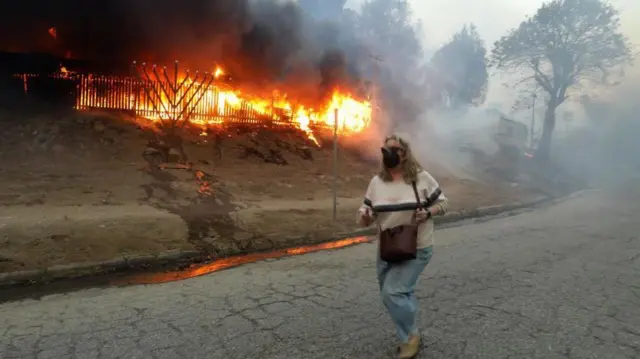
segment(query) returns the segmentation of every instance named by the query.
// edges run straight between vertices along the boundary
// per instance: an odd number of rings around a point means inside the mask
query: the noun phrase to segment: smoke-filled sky
[[[416,20],[421,20],[424,30],[424,45],[428,50],[433,51],[449,40],[452,35],[461,29],[464,24],[475,23],[489,50],[494,42],[504,35],[511,29],[516,27],[529,15],[533,15],[536,11],[545,1],[541,0],[485,0],[481,1],[459,0],[436,1],[410,0]],[[640,0],[609,0],[613,5],[621,11],[622,23],[622,29],[635,45],[639,47],[636,51],[640,51],[640,21]],[[502,84],[508,80],[493,78],[490,84],[487,104],[494,102],[510,102],[511,99],[505,101],[506,97],[510,97],[510,90],[505,88]],[[347,6],[356,8],[364,0],[349,0]]]
[[[102,59],[134,59],[165,63],[178,59],[189,66],[203,68],[212,66],[213,61],[220,61],[238,78],[250,79],[257,84],[287,77],[299,89],[301,81],[316,87],[319,80],[308,81],[313,77],[322,77],[323,85],[336,84],[340,78],[358,79],[364,54],[347,23],[342,30],[348,36],[339,36],[333,27],[305,21],[298,9],[282,0],[144,0],[60,0],[53,3],[34,0],[23,0],[19,2],[7,2],[0,7],[0,50],[31,52],[36,51],[53,52],[79,58]],[[437,49],[465,24],[474,23],[489,48],[500,37],[519,24],[526,16],[534,13],[544,0],[485,0],[481,1],[459,0],[437,1],[409,0],[413,7],[415,18],[422,21],[424,32],[422,36],[427,55]],[[640,17],[640,0],[611,0],[623,13],[624,30],[636,43],[640,43],[640,24],[631,22]],[[509,92],[502,85],[505,81],[492,77],[487,103],[504,102]],[[341,1],[316,1],[318,7],[330,8]],[[349,0],[348,6],[356,7],[365,0]],[[52,26],[58,30],[54,38],[46,31]],[[345,54],[335,55],[333,48],[338,48]]]
[[[458,31],[465,23],[471,22],[476,25],[488,48],[511,29],[517,26],[526,16],[534,14],[545,1],[541,0],[486,0],[482,1],[454,0],[431,2],[416,0],[411,0],[415,13],[415,17],[423,21],[425,44],[428,48],[437,47],[446,42],[454,32]],[[621,11],[622,23],[622,29],[635,45],[640,45],[640,25],[637,21],[640,17],[640,0],[611,0],[611,3]],[[503,86],[508,79],[494,77],[490,84],[487,104],[496,103],[510,103],[513,99],[513,91]]]
[[[533,15],[546,0],[484,0],[480,1],[462,0],[432,1],[410,0],[416,19],[421,20],[424,29],[423,38],[426,49],[431,52],[443,45],[465,24],[474,22],[489,51],[495,41],[517,26],[529,15]],[[441,113],[429,113],[426,118],[435,118],[439,121],[429,121],[430,125],[420,122],[403,129],[413,141],[416,154],[430,166],[435,162],[460,177],[476,178],[471,159],[455,150],[461,144],[468,140],[474,146],[488,153],[494,149],[495,143],[491,140],[492,128],[485,132],[481,127],[493,125],[496,121],[480,109],[471,109],[466,115]],[[561,142],[559,133],[567,132],[567,123],[559,119],[554,142],[567,144],[561,164],[572,163],[572,169],[581,168],[580,176],[599,178],[604,174],[622,179],[626,175],[617,168],[611,171],[615,162],[640,163],[635,153],[640,153],[636,140],[631,140],[610,134],[600,135],[607,140],[594,141],[589,137],[575,145],[565,137]],[[622,30],[636,47],[636,53],[640,48],[640,0],[610,0],[611,4],[621,10]],[[620,113],[628,108],[624,104],[637,103],[634,96],[640,86],[640,64],[636,61],[636,66],[628,71],[623,86],[610,89],[617,99],[615,105]],[[495,75],[490,78],[490,84],[486,105],[497,105],[507,113],[517,96],[517,91],[502,86],[509,79]],[[624,157],[615,161],[601,160],[593,154],[615,152],[623,148]],[[581,105],[572,98],[566,104],[579,120]],[[637,131],[638,126],[618,127],[620,133]],[[349,0],[349,6],[356,9],[363,0]],[[471,137],[457,137],[460,130],[470,130]],[[525,116],[517,119],[528,125],[531,117],[528,111]],[[619,113],[607,115],[607,119],[619,117]],[[613,122],[595,120],[601,124],[612,124]],[[542,128],[538,122],[536,134],[540,133]],[[563,110],[558,110],[561,119]],[[538,118],[544,114],[538,111]],[[608,91],[603,87],[599,91]],[[577,137],[584,137],[581,132]]]
[[[437,1],[410,0],[416,18],[423,22],[425,43],[429,47],[437,47],[445,42],[466,23],[474,23],[488,45],[497,40],[510,29],[515,27],[528,15],[532,15],[546,1],[542,0],[487,0],[479,1],[459,0]],[[611,0],[610,2],[622,12],[624,30],[629,36],[634,37],[634,42],[640,42],[640,24],[633,19],[640,19],[640,0]],[[356,7],[364,0],[348,0],[348,6]]]
[[[411,0],[416,16],[423,21],[425,32],[425,38],[428,44],[439,44],[447,41],[451,34],[458,30],[466,23],[472,22],[476,25],[487,44],[491,44],[510,29],[515,27],[528,15],[533,14],[545,2],[541,0],[487,0],[481,1],[453,0],[433,2],[415,0]],[[632,36],[630,32],[635,26],[636,40],[640,40],[640,26],[632,20],[640,18],[640,1],[634,0],[613,0],[610,2],[621,11],[623,16],[623,25],[627,33]]]
[[[278,0],[86,0],[60,0],[53,2],[43,2],[39,0],[24,0],[0,4],[0,51],[31,53],[45,53],[94,63],[106,63],[106,71],[115,71],[115,64],[129,64],[132,60],[166,65],[178,60],[183,68],[210,70],[220,63],[235,79],[256,92],[265,91],[270,92],[274,85],[288,93],[295,91],[300,102],[310,105],[321,100],[335,87],[347,88],[355,92],[363,89],[359,68],[361,52],[353,35],[339,37],[334,25],[311,21],[294,2]]]

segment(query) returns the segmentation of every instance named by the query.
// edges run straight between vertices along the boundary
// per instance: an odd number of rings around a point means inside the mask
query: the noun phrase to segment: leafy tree
[[[451,40],[440,48],[431,59],[431,66],[434,74],[437,78],[437,88],[445,95],[444,101],[449,103],[449,107],[458,107],[462,105],[478,105],[483,103],[486,97],[488,81],[487,61],[486,56],[487,52],[483,42],[474,25],[470,24],[465,26],[453,36]]]
[[[548,94],[544,122],[543,132],[536,155],[538,159],[545,161],[549,159],[552,135],[555,127],[555,111],[568,97],[570,90],[578,88],[588,81],[605,82],[610,71],[628,63],[632,58],[628,40],[619,31],[619,13],[614,7],[600,0],[552,0],[542,5],[534,16],[525,20],[515,29],[495,43],[492,53],[492,62],[499,69],[527,70],[532,75],[524,79],[533,79]]]
[[[408,73],[412,70],[416,69],[423,53],[419,36],[420,24],[413,21],[411,8],[407,0],[366,0],[360,10],[360,16],[357,30],[361,38],[370,49],[374,55],[383,57],[387,67],[392,67],[398,73]]]
[[[424,105],[422,84],[420,80],[423,51],[420,36],[422,30],[419,22],[414,21],[412,17],[412,11],[408,0],[366,0],[360,9],[360,14],[356,28],[358,36],[362,43],[369,51],[369,56],[375,79],[381,86],[377,93],[380,100],[379,106],[394,121],[414,121],[422,111]]]

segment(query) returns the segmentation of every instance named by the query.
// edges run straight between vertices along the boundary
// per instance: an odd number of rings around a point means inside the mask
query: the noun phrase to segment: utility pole
[[[382,57],[377,55],[370,54],[369,57],[374,60],[375,63],[373,71],[372,96],[371,103],[372,113],[372,117],[371,121],[374,122],[378,119],[373,116],[377,113],[378,105],[380,82],[380,63],[384,61]]]
[[[337,220],[337,193],[338,171],[338,137],[339,117],[339,112],[338,108],[334,108],[333,143],[333,177],[332,186],[333,208],[333,221]],[[372,99],[371,103],[372,107],[372,117],[377,107],[375,101],[378,97],[377,92],[378,92],[379,70],[378,62],[382,61],[382,57],[371,55],[369,56],[376,61],[376,66],[374,69],[374,77]],[[345,122],[343,121],[343,127]]]

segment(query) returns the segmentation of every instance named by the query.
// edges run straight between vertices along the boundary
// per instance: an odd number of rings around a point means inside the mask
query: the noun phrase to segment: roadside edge
[[[192,264],[212,261],[209,256],[198,251],[169,251],[153,255],[125,256],[104,261],[53,266],[42,270],[31,270],[0,273],[0,288],[13,286],[28,285],[36,283],[43,283],[60,280],[99,275],[116,272],[120,272],[137,268],[149,268],[183,264],[187,263]],[[481,207],[472,210],[449,213],[441,217],[435,217],[435,224],[447,224],[465,220],[490,216],[521,209],[534,207],[545,204],[554,204],[569,199],[577,197],[592,190],[587,189],[575,192],[566,196],[556,197],[549,197],[543,196],[529,201]],[[310,241],[309,245],[334,242],[342,239],[374,235],[375,229],[367,228],[337,234],[328,240],[318,241]],[[250,253],[243,253],[230,256],[235,257],[245,256]],[[333,247],[330,249],[339,249],[348,245]],[[280,250],[288,248],[274,248],[270,250]],[[213,259],[218,260],[226,257]]]

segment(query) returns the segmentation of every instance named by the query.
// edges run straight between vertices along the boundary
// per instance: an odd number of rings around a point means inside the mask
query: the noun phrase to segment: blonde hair
[[[395,134],[385,138],[384,144],[391,140],[397,141],[404,153],[404,157],[400,165],[402,166],[403,179],[407,184],[411,184],[413,181],[417,181],[418,173],[422,171],[422,167],[418,161],[415,158],[407,140]],[[382,162],[377,176],[384,181],[389,182],[393,180],[391,173]]]

